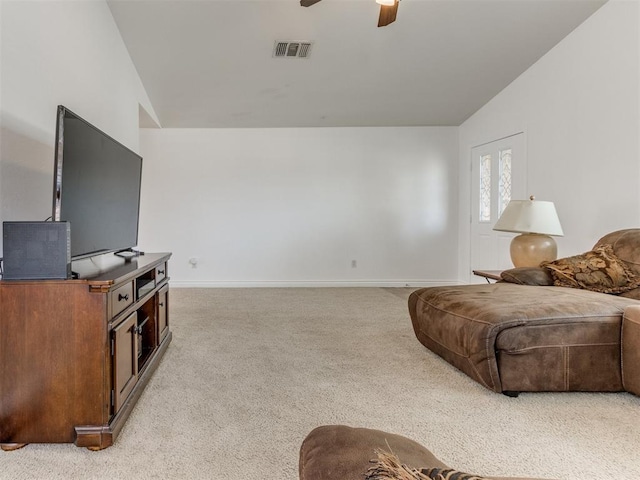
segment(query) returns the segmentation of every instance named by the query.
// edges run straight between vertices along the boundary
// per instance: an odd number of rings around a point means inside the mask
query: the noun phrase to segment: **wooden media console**
[[[169,278],[166,270],[171,253],[159,253],[139,256],[93,276],[76,280],[0,281],[0,449],[12,450],[30,443],[71,443],[94,450],[103,449],[113,444],[140,395],[156,369],[172,338],[169,326]]]

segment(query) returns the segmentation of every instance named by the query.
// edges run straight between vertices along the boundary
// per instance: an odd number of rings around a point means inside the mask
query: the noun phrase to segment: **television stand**
[[[161,360],[172,339],[169,327],[169,278],[166,270],[171,253],[141,255],[92,277],[80,279],[31,281],[0,281],[0,429],[0,449],[7,451],[15,450],[29,443],[70,443],[93,450],[99,450],[112,445]]]

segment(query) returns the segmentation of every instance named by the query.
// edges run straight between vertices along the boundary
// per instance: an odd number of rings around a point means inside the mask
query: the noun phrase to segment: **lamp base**
[[[557,245],[554,239],[547,235],[531,233],[524,233],[513,238],[510,247],[510,252],[512,261],[515,267],[536,267],[545,261],[554,261],[557,257]]]

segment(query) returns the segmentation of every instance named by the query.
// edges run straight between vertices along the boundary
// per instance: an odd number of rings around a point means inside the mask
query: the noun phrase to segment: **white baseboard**
[[[296,288],[349,287],[378,287],[417,288],[435,286],[462,285],[462,283],[454,280],[410,280],[406,281],[388,280],[377,280],[365,281],[361,280],[347,281],[184,281],[172,279],[170,283],[172,288]]]

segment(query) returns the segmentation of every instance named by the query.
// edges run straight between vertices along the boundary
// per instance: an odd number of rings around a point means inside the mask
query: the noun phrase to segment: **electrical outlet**
[[[351,263],[351,268],[357,268],[357,262],[356,260],[352,260]]]
[[[189,258],[189,263],[190,263],[192,268],[197,268],[198,260],[196,257],[193,257]]]

